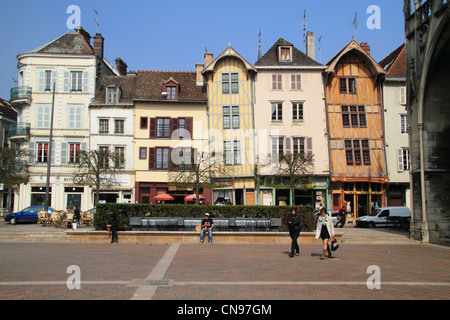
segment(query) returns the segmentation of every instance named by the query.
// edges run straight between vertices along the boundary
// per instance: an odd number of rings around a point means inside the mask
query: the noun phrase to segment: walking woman
[[[330,245],[331,247],[331,242],[335,237],[335,232],[331,216],[326,213],[326,210],[323,206],[320,211],[320,215],[318,219],[316,231],[316,239],[322,238],[323,242],[323,251],[320,259],[323,260],[325,257],[325,253],[328,252],[328,257],[331,258],[332,256],[331,250]]]
[[[292,240],[291,247],[291,252],[288,256],[292,258],[294,255],[298,256],[300,252],[299,246],[297,242],[297,240],[300,234],[301,229],[301,225],[300,218],[296,213],[296,212],[295,208],[291,208],[291,213],[287,220],[290,236]]]

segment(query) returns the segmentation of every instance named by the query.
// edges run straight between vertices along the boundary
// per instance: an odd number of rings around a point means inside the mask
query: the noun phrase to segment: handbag
[[[339,247],[339,245],[336,239],[335,238],[332,242],[331,246],[331,250],[334,251],[336,251]]]

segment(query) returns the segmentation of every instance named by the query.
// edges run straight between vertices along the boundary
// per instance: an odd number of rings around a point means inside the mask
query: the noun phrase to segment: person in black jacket
[[[117,230],[119,222],[117,215],[118,214],[113,213],[111,216],[109,225],[111,233],[111,243],[113,243],[115,239],[117,243],[118,241]]]
[[[300,252],[299,246],[297,242],[297,240],[300,234],[301,228],[301,224],[299,215],[297,215],[296,210],[295,208],[291,208],[291,213],[287,220],[288,227],[291,239],[292,239],[291,248],[291,252],[288,256],[292,258],[294,255],[298,256]]]

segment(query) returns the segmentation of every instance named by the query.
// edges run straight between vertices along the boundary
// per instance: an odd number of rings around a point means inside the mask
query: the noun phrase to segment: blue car
[[[38,217],[37,212],[40,211],[45,210],[45,206],[29,206],[21,211],[14,213],[8,215],[4,217],[5,222],[9,222],[12,224],[22,222],[32,222],[37,223],[38,219]],[[49,207],[48,212],[50,215],[52,211],[56,211],[53,208]]]

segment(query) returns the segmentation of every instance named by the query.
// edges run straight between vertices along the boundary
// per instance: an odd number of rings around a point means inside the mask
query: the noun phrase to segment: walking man
[[[291,239],[292,239],[291,246],[291,251],[289,255],[291,258],[295,255],[298,256],[300,252],[299,246],[297,241],[300,234],[301,228],[301,223],[300,218],[297,214],[295,208],[291,208],[291,213],[287,220],[288,227]]]

